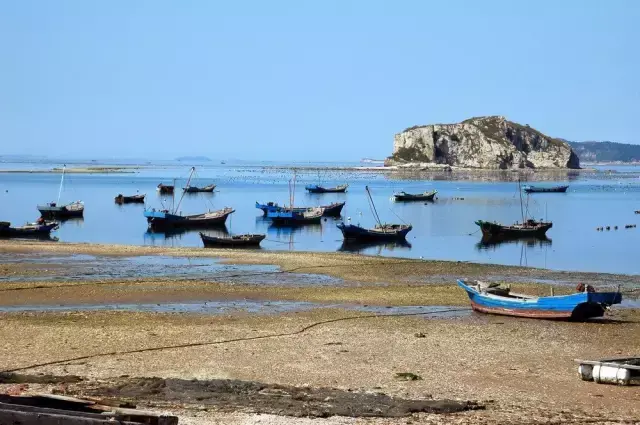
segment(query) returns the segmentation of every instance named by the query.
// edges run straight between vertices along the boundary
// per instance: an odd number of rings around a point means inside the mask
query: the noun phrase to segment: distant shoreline
[[[135,166],[105,167],[102,166],[98,167],[87,167],[67,168],[64,173],[71,174],[106,174],[111,173],[128,174],[135,173],[139,167]],[[0,173],[17,173],[40,174],[58,174],[63,172],[62,168],[54,168],[52,169],[26,169],[20,170],[12,169],[0,170]]]

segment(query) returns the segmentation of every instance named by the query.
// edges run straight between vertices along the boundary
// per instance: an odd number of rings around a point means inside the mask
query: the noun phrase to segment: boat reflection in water
[[[521,245],[528,247],[533,247],[538,246],[540,247],[552,245],[552,239],[542,236],[536,237],[532,236],[519,238],[494,238],[486,236],[483,236],[480,242],[476,244],[477,249],[482,250],[497,249],[500,245],[507,244]]]
[[[177,246],[176,242],[179,242],[185,235],[193,233],[197,235],[202,230],[195,229],[173,228],[168,228],[170,229],[157,230],[148,229],[144,234],[144,242],[148,245]],[[222,237],[230,235],[228,229],[225,225],[215,227],[207,228],[204,232],[209,235]]]
[[[342,245],[338,249],[338,251],[343,252],[362,253],[368,250],[377,250],[378,254],[384,249],[390,251],[397,249],[403,249],[408,250],[412,247],[410,243],[406,241],[378,241],[360,242],[349,240],[343,240]]]
[[[267,233],[274,236],[279,237],[290,237],[294,235],[307,234],[322,234],[322,224],[307,224],[303,226],[280,226],[271,224],[267,228]]]

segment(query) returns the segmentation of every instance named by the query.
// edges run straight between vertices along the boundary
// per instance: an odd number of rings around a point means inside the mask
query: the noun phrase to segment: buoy
[[[610,226],[606,226],[606,229],[607,231],[610,230]]]
[[[618,226],[616,226],[618,225],[614,226],[614,230],[618,230]]]

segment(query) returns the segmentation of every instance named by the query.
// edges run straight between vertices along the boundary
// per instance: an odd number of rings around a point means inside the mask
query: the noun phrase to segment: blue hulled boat
[[[306,207],[293,207],[295,208],[281,206],[276,203],[272,202],[268,202],[267,204],[261,204],[256,202],[255,206],[263,211],[264,216],[281,212],[294,212],[301,213],[311,209]],[[328,217],[339,217],[344,206],[346,202],[336,202],[331,204],[323,206],[316,207],[323,210],[323,216]]]
[[[271,220],[273,225],[278,226],[296,226],[310,224],[320,224],[323,214],[323,210],[320,208],[312,208],[302,211],[286,210],[271,212],[267,213],[267,217]]]
[[[596,292],[588,285],[575,294],[541,297],[532,296],[514,293],[509,288],[494,283],[490,284],[478,281],[469,282],[459,279],[457,284],[466,291],[470,299],[472,308],[476,311],[493,314],[533,318],[571,320],[582,320],[603,316],[606,308],[614,304],[619,304],[622,299],[621,292]]]

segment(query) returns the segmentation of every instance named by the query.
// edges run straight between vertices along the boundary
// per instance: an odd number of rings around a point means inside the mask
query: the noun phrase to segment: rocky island
[[[509,121],[503,116],[473,117],[458,124],[437,124],[411,127],[395,135],[393,155],[384,162],[386,166],[426,167],[435,166],[487,169],[519,169],[526,168],[537,169],[580,168],[578,157],[566,141],[548,136],[528,126]]]

